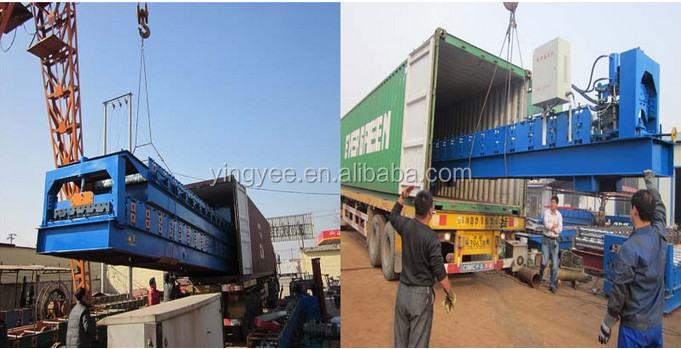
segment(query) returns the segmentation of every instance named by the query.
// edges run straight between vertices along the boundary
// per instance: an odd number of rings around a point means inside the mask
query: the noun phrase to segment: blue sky
[[[524,68],[530,69],[533,50],[558,36],[571,43],[571,82],[578,86],[586,86],[593,62],[599,55],[623,51],[639,47],[660,64],[660,121],[665,132],[669,132],[672,126],[681,126],[681,117],[678,112],[681,108],[681,67],[679,60],[681,49],[677,33],[681,32],[681,3],[613,3],[564,2],[560,3],[521,2],[516,11],[517,28]],[[403,61],[411,51],[432,35],[437,27],[445,28],[447,32],[494,54],[499,53],[508,25],[509,13],[500,2],[472,3],[344,3],[341,10],[342,21],[341,32],[341,115],[345,114]],[[594,77],[607,75],[608,64],[603,59],[596,67]],[[513,62],[522,65],[516,41]]]
[[[150,37],[145,44],[153,140],[173,172],[206,179],[211,177],[210,168],[217,169],[227,164],[231,168],[295,168],[300,174],[307,167],[327,167],[336,175],[339,169],[340,59],[340,4],[187,4],[149,3]],[[0,54],[0,241],[4,242],[9,232],[18,234],[17,245],[35,246],[37,228],[41,219],[44,173],[54,167],[38,58],[26,52],[34,29],[28,25],[17,30],[15,42],[9,52]],[[108,4],[80,3],[77,8],[81,92],[85,156],[101,155],[102,101],[132,91],[137,99],[140,47],[134,3]],[[317,231],[338,227],[338,196],[303,195],[249,190],[249,195],[267,217],[314,212]],[[109,150],[126,147],[123,112],[110,110]],[[265,183],[265,189],[339,193],[339,184]],[[140,112],[139,144],[148,141],[146,113]],[[135,152],[141,158],[155,154],[148,147]],[[3,36],[2,47],[6,49],[13,38],[12,33]],[[194,181],[178,176],[185,183]],[[147,105],[143,97],[141,111]]]

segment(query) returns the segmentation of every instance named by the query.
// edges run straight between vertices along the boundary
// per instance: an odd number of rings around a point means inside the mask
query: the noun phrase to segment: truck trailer
[[[513,257],[507,257],[504,240],[513,238],[514,232],[524,229],[525,179],[467,179],[454,186],[438,181],[427,180],[426,175],[432,164],[432,141],[519,121],[526,114],[534,111],[528,91],[530,72],[501,59],[438,28],[432,36],[416,49],[385,79],[341,119],[341,198],[343,223],[352,227],[367,238],[370,264],[381,267],[386,280],[396,280],[401,270],[401,239],[388,222],[387,217],[403,186],[413,183],[419,189],[429,189],[434,195],[435,214],[430,225],[439,234],[447,272],[451,274],[500,269],[511,266]],[[408,198],[403,213],[414,216],[413,203]],[[467,176],[463,169],[455,175]],[[408,175],[417,180],[409,181]]]

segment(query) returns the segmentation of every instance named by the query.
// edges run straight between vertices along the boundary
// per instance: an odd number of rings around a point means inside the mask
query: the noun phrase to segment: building
[[[314,258],[320,258],[321,275],[327,274],[336,278],[340,277],[340,243],[335,243],[337,244],[324,245],[308,248],[302,248],[301,253],[300,268],[303,275],[312,275],[312,265],[311,260]]]
[[[0,264],[7,266],[27,266],[36,265],[54,267],[70,268],[70,264],[69,259],[37,254],[35,248],[17,246],[13,244],[0,243]],[[0,271],[0,309],[7,310],[18,308],[21,296],[21,289],[23,282],[23,278],[26,277],[28,287],[35,285],[36,279],[36,272],[26,270],[17,272],[4,272]],[[52,272],[48,273],[41,273],[38,288],[39,289],[44,285],[55,282],[60,282],[73,295],[72,285],[70,272]],[[100,263],[91,263],[91,268],[92,288],[95,293],[100,291]],[[35,290],[36,297],[39,290]]]
[[[327,230],[323,231],[317,236],[316,240],[316,244],[317,246],[330,244],[335,244],[340,243],[340,229],[335,229],[337,230]]]
[[[37,254],[35,248],[17,246],[13,244],[0,243],[0,264],[6,266],[29,266],[36,265],[52,267],[60,267],[70,269],[70,263],[69,259],[45,255]],[[105,281],[103,291],[101,280],[101,263],[90,262],[92,287],[93,294],[100,292],[111,294],[125,294],[129,292],[129,267],[108,265],[105,266]],[[7,272],[0,271],[0,309],[5,310],[17,308],[20,302],[23,279],[26,276],[28,288],[35,283],[36,273],[31,271]],[[155,277],[159,290],[163,290],[163,271],[140,268],[133,268],[133,289],[149,289],[149,278]],[[67,289],[69,293],[73,295],[70,271],[41,273],[39,288],[50,283],[59,282]]]

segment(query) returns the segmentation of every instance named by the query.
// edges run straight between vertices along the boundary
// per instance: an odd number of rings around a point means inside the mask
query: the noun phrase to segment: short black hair
[[[84,297],[86,293],[86,291],[83,287],[79,287],[75,294],[75,298],[79,301],[81,301]]]
[[[417,217],[425,217],[433,205],[433,198],[431,193],[427,190],[420,190],[417,194],[414,200],[415,209],[415,213]]]
[[[557,196],[555,195],[553,196],[552,196],[551,200],[556,202],[556,206],[559,202],[559,200]]]
[[[638,191],[632,196],[631,201],[631,205],[637,208],[640,217],[642,221],[648,222],[652,220],[654,214],[655,206],[655,201],[652,195],[648,190],[643,189]]]
[[[155,279],[155,277],[151,277],[153,278],[150,278],[149,282],[149,286],[151,286],[156,284]]]

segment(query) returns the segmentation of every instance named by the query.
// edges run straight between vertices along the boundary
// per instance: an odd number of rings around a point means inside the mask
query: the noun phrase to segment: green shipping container
[[[486,129],[519,121],[529,114],[531,103],[529,103],[530,72],[453,36],[438,28],[433,35],[414,51],[380,84],[341,119],[341,182],[343,186],[396,195],[404,185],[413,184],[420,188],[430,188],[437,198],[448,200],[500,204],[521,208],[523,204],[525,180],[513,179],[485,180],[457,180],[455,186],[436,181],[433,185],[424,178],[431,165],[432,141]]]

